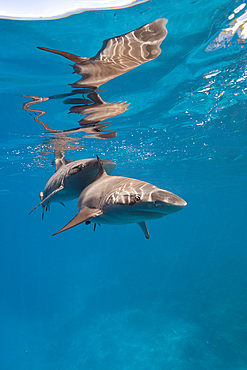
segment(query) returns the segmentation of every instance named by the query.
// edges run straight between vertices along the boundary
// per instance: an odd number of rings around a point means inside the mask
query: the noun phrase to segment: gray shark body
[[[124,177],[107,175],[99,160],[99,172],[93,182],[84,189],[80,195],[78,202],[78,213],[69,223],[56,233],[57,234],[84,222],[89,222],[90,220],[95,223],[117,225],[121,224],[136,223],[140,226],[147,240],[149,235],[145,221],[160,218],[164,216],[178,211],[184,208],[187,204],[183,199],[174,194],[143,181]]]
[[[42,219],[44,215],[44,211],[50,209],[50,203],[55,202],[59,202],[61,203],[78,198],[83,189],[89,185],[93,180],[97,174],[99,170],[99,165],[97,159],[83,159],[75,161],[69,163],[65,163],[60,159],[56,159],[56,171],[52,177],[48,181],[43,192],[40,193],[40,197],[41,201],[30,213],[34,210],[39,206],[42,205],[43,208]],[[110,174],[114,170],[116,166],[115,162],[108,160],[103,159],[102,162],[104,168],[106,172]]]

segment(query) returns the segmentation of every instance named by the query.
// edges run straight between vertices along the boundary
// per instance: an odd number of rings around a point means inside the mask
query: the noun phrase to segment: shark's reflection
[[[105,40],[102,47],[95,57],[89,58],[81,57],[67,52],[50,49],[42,47],[37,47],[40,49],[61,55],[75,63],[73,66],[75,73],[79,74],[83,76],[80,80],[72,84],[72,88],[90,88],[95,89],[112,79],[125,73],[148,61],[155,59],[161,52],[160,46],[167,34],[166,23],[167,25],[167,20],[163,18],[154,21],[126,34]]]
[[[104,139],[109,138],[114,138],[118,133],[104,130],[110,125],[105,120],[119,115],[123,113],[128,109],[129,103],[120,101],[107,103],[101,98],[97,89],[103,84],[143,64],[156,58],[161,52],[160,46],[167,34],[166,24],[167,20],[163,18],[154,21],[123,35],[111,38],[104,41],[102,47],[95,56],[91,58],[81,57],[67,52],[50,49],[43,47],[38,47],[39,49],[51,52],[62,56],[74,62],[73,68],[74,72],[82,76],[80,80],[72,84],[72,92],[65,94],[59,94],[48,97],[30,96],[32,101],[24,104],[23,109],[36,112],[35,121],[43,125],[44,129],[56,135],[82,132],[86,133],[85,137]],[[34,109],[34,105],[52,99],[64,99],[63,104],[70,105],[69,112],[79,114],[83,117],[78,121],[80,127],[66,130],[56,130],[50,127],[39,118],[47,112],[43,110]]]
[[[81,102],[80,100],[71,98],[63,102],[66,104],[80,104],[74,106],[70,108],[70,113],[77,113],[86,116],[78,122],[82,126],[94,125],[104,120],[124,113],[129,105],[127,102],[108,103],[104,102],[96,91],[92,92],[94,93],[88,94],[88,98],[94,103],[90,105],[81,104],[79,103],[83,103],[83,99]]]

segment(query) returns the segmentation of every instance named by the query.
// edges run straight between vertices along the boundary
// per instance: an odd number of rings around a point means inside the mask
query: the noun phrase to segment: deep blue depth
[[[222,30],[230,26],[229,17],[242,2],[225,0],[175,1],[156,0],[125,9],[89,12],[51,21],[22,21],[0,20],[1,65],[0,74],[1,140],[0,144],[1,254],[0,264],[1,370],[247,370],[247,253],[246,220],[247,150],[246,99],[247,93],[246,44],[237,33],[221,46],[215,41]],[[30,210],[39,203],[39,194],[54,171],[56,136],[34,120],[38,113],[21,109],[30,99],[21,95],[49,97],[47,101],[31,106],[46,113],[39,119],[55,130],[69,130],[78,126],[79,115],[69,112],[72,84],[81,77],[73,73],[70,60],[39,50],[37,46],[66,51],[84,57],[93,57],[100,49],[104,40],[127,33],[159,18],[168,18],[168,34],[161,46],[161,54],[156,58],[100,86],[98,90],[102,101],[110,103],[123,101],[130,104],[125,112],[106,120],[108,126],[102,132],[117,132],[116,137],[107,138],[92,137],[92,133],[78,132],[65,134],[66,157],[72,160],[101,156],[118,163],[114,174],[144,180],[181,196],[189,204],[181,212],[147,223],[151,240],[146,240],[137,225],[109,226],[103,225],[94,232],[92,225],[81,225],[57,236],[51,237],[77,213],[77,200],[67,202],[65,208],[54,203],[42,222],[40,209],[29,215]],[[233,17],[244,14],[246,7]]]

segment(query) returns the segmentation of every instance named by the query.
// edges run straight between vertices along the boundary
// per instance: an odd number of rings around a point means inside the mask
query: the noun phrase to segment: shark
[[[148,240],[150,236],[145,221],[149,220],[158,219],[162,217],[176,212],[183,209],[188,203],[178,196],[170,192],[143,181],[125,177],[108,175],[104,169],[102,161],[97,157],[99,168],[98,172],[94,179],[81,193],[78,200],[78,212],[74,218],[54,235],[58,234],[85,222],[87,224],[91,222],[102,224],[117,225],[133,223],[137,223]]]
[[[42,216],[42,220],[44,217],[44,211],[50,210],[50,203],[54,202],[58,202],[64,205],[63,202],[64,202],[78,198],[83,189],[89,185],[94,179],[98,172],[99,166],[99,160],[95,158],[82,159],[70,162],[67,161],[63,158],[55,158],[56,169],[55,172],[48,181],[43,192],[40,192],[40,198],[41,202],[28,214],[30,214],[41,205],[43,209]],[[101,164],[106,172],[108,174],[112,173],[116,166],[116,163],[110,160],[101,159]]]

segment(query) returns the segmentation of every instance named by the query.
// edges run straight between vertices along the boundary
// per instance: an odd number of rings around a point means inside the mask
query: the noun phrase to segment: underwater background
[[[5,370],[80,370],[164,370],[247,370],[247,239],[246,234],[247,136],[246,113],[247,105],[246,4],[239,1],[215,0],[185,0],[175,1],[153,0],[129,8],[89,11],[54,20],[30,21],[1,19],[0,98],[1,115],[0,178],[1,217],[0,302],[1,332],[0,346],[1,350],[0,369]],[[146,239],[136,224],[96,227],[83,224],[59,235],[51,237],[77,213],[77,200],[67,202],[65,208],[57,203],[51,204],[51,210],[41,219],[41,207],[28,215],[39,202],[39,194],[55,170],[54,161],[59,152],[70,160],[99,157],[115,161],[117,166],[113,174],[144,180],[178,195],[187,201],[187,207],[182,211],[154,221],[147,221],[150,239]],[[167,34],[160,42],[160,55],[94,88],[77,86],[78,76],[71,67],[74,63],[60,56],[38,49],[42,47],[68,52],[81,57],[93,58],[101,50],[103,41],[128,33],[161,18],[167,19]],[[96,117],[85,109],[95,104],[105,105],[111,110]]]

